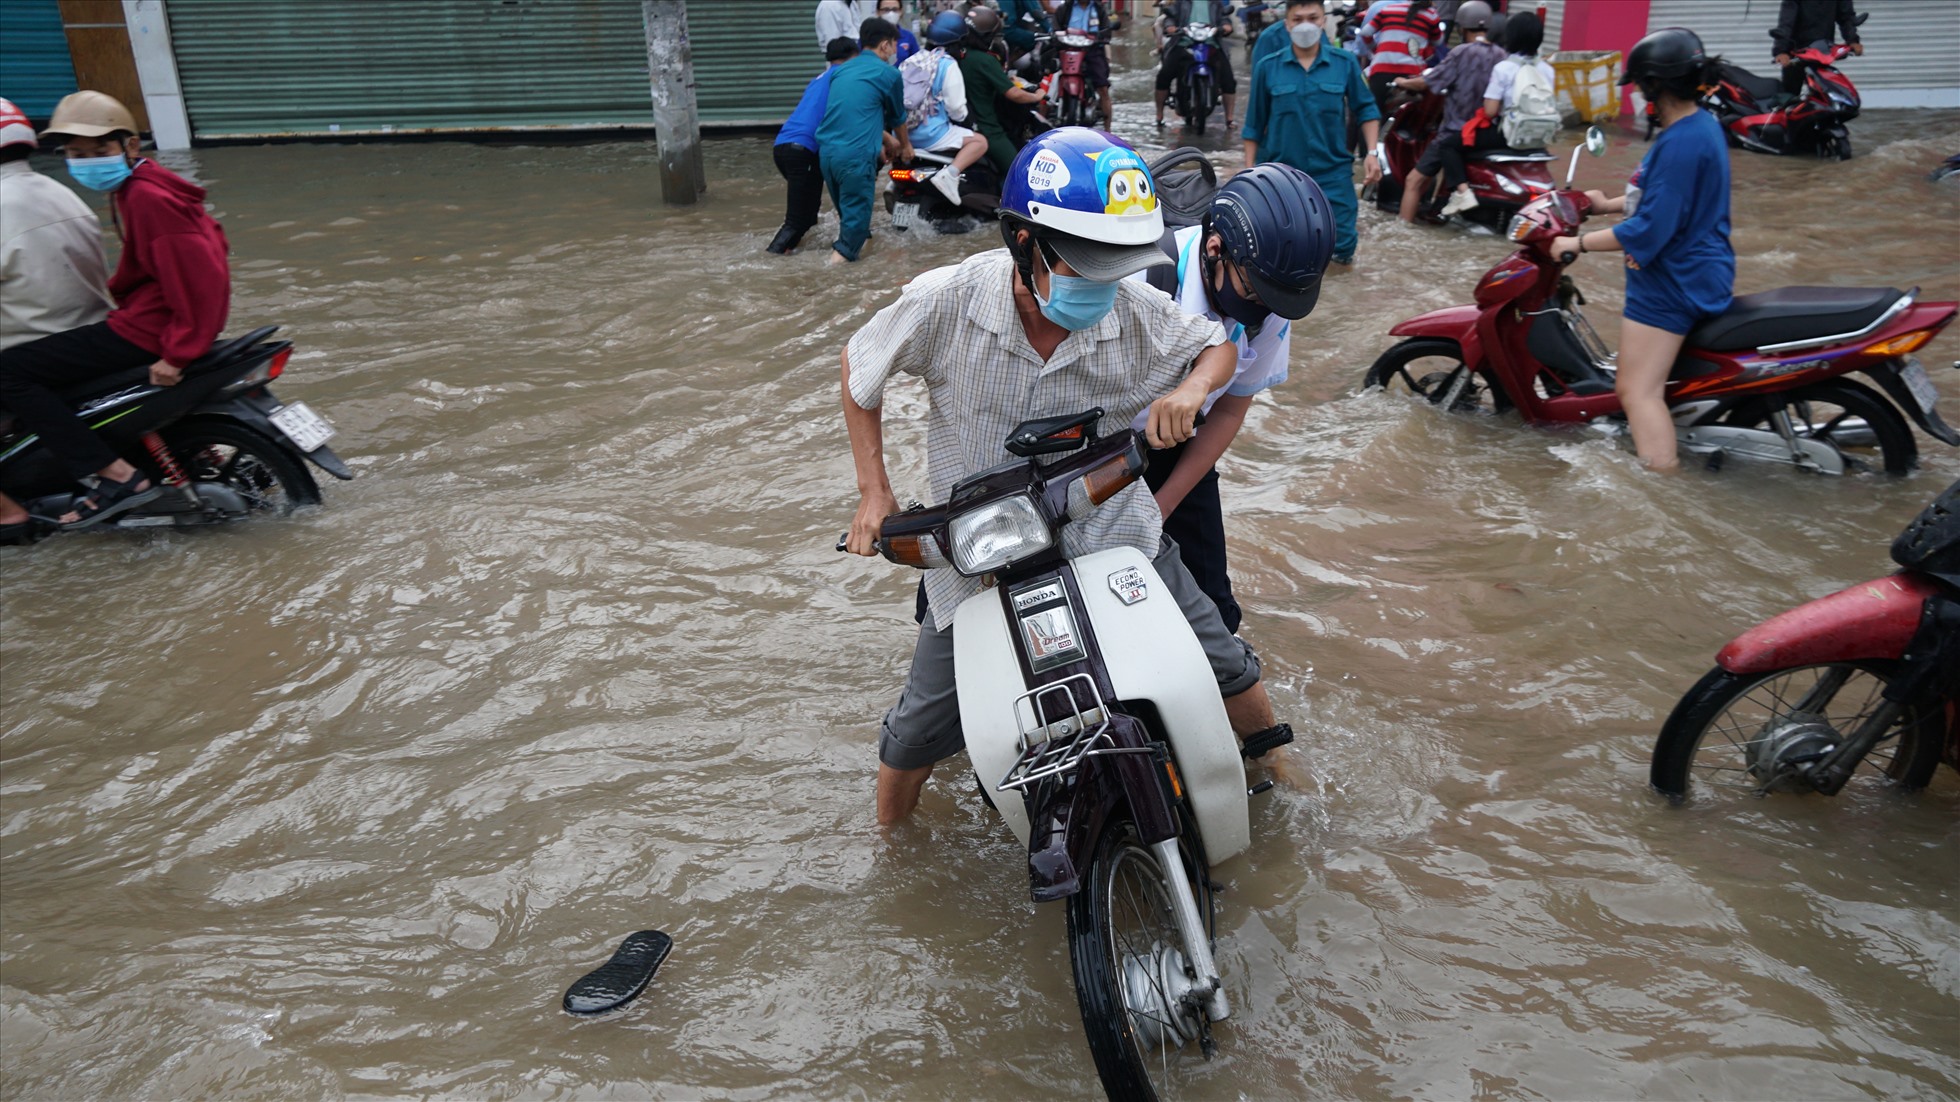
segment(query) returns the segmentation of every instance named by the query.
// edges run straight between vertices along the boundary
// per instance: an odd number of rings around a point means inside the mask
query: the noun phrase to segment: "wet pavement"
[[[650,143],[222,147],[168,159],[207,184],[234,247],[233,329],[277,322],[300,347],[277,391],[330,415],[359,481],[327,484],[324,507],[219,531],[68,537],[0,553],[0,1047],[5,1097],[342,1096],[1021,1099],[1098,1093],[1074,1003],[1060,909],[1029,904],[1019,852],[957,770],[932,785],[916,821],[885,836],[869,806],[876,724],[910,657],[912,575],[831,551],[856,502],[835,384],[841,343],[909,277],[995,240],[893,233],[881,212],[865,262],[825,269],[829,215],[797,257],[764,256],[782,201],[765,136],[712,138],[704,204],[663,209]],[[1279,708],[1302,733],[1317,785],[1256,800],[1251,851],[1224,866],[1218,948],[1236,1013],[1200,1086],[1219,1098],[1935,1098],[1960,1094],[1960,777],[1945,769],[1928,792],[1671,807],[1645,790],[1646,756],[1661,719],[1730,635],[1774,611],[1885,571],[1889,537],[1960,470],[1960,454],[1921,435],[1922,469],[1901,481],[1746,469],[1656,478],[1604,437],[1449,416],[1357,385],[1397,319],[1459,301],[1504,251],[1491,235],[1403,227],[1365,210],[1360,258],[1299,328],[1291,381],[1258,402],[1224,469],[1235,578]],[[1739,291],[1796,283],[1921,285],[1930,299],[1960,299],[1960,189],[1923,180],[1960,142],[1960,113],[1880,111],[1853,124],[1861,156],[1846,164],[1734,155]],[[633,1009],[597,1022],[563,1015],[557,996],[629,931],[670,930],[675,952]],[[900,385],[888,405],[888,451],[899,494],[923,493],[923,392]],[[1181,140],[1149,127],[1148,72],[1120,76],[1118,130],[1150,148]],[[1580,180],[1616,191],[1645,146],[1619,132]],[[1950,331],[1920,354],[1960,420],[1960,338]],[[1621,288],[1610,264],[1575,270],[1609,341]],[[1198,142],[1236,165],[1237,133]]]

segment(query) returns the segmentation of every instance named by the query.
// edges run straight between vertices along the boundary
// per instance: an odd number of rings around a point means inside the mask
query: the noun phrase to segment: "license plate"
[[[269,415],[269,419],[301,452],[310,452],[318,448],[335,435],[335,429],[326,420],[315,413],[304,402],[294,402]]]
[[[1899,375],[1909,391],[1918,403],[1923,411],[1930,414],[1934,411],[1937,403],[1938,392],[1923,366],[1914,359],[1898,369]]]
[[[895,204],[892,214],[892,223],[895,229],[908,229],[916,224],[919,211],[919,203],[901,202]]]

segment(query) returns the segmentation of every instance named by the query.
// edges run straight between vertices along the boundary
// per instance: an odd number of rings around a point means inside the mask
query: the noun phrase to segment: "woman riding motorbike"
[[[1678,466],[1674,425],[1664,398],[1665,386],[1687,333],[1703,320],[1726,311],[1732,298],[1735,266],[1730,237],[1730,164],[1722,127],[1696,104],[1701,89],[1715,82],[1720,60],[1706,56],[1698,36],[1684,28],[1665,28],[1642,38],[1629,54],[1621,85],[1635,84],[1657,108],[1662,130],[1619,199],[1588,191],[1593,213],[1626,213],[1626,219],[1613,227],[1554,240],[1553,256],[1622,250],[1626,252],[1626,291],[1616,384],[1640,460],[1655,470],[1672,470]]]

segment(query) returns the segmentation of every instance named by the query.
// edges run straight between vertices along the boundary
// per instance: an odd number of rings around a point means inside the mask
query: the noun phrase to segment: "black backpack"
[[[1177,257],[1174,234],[1177,229],[1202,224],[1218,188],[1217,172],[1204,152],[1193,147],[1180,147],[1161,156],[1148,167],[1166,228],[1159,244],[1163,251],[1175,261]],[[1174,264],[1153,266],[1145,271],[1145,282],[1167,294],[1175,296],[1179,278]]]

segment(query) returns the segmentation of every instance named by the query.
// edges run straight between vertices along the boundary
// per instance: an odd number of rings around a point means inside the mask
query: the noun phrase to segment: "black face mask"
[[[1218,259],[1201,252],[1204,264],[1203,278],[1208,295],[1219,313],[1244,325],[1249,337],[1255,335],[1265,320],[1271,316],[1271,310],[1262,304],[1250,301],[1239,294],[1229,274],[1220,281]]]

